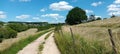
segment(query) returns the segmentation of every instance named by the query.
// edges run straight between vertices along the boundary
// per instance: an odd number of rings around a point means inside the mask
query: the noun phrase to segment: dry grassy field
[[[93,41],[98,41],[101,45],[105,46],[108,50],[108,51],[112,49],[111,42],[110,41],[110,37],[108,31],[108,29],[111,29],[112,31],[113,36],[116,46],[117,51],[120,52],[120,17],[116,17],[114,18],[113,18],[102,20],[95,21],[87,23],[77,25],[69,26],[63,26],[62,28],[63,32],[70,32],[70,26],[72,28],[73,34],[77,34],[77,35],[82,37],[86,39],[87,40],[92,42]]]
[[[34,29],[29,29],[29,30],[18,33],[17,38],[6,39],[1,43],[0,44],[0,51],[1,51],[8,48],[13,44],[17,42],[22,39],[24,39],[30,36],[31,35],[32,35],[36,34],[37,30],[36,28],[32,28]]]

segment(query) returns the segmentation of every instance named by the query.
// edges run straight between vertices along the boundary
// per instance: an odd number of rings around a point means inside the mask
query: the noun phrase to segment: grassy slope
[[[24,39],[30,36],[31,35],[37,34],[38,33],[36,28],[32,28],[25,31],[21,32],[20,31],[17,35],[17,38],[5,39],[4,40],[1,44],[0,42],[0,51],[2,51],[8,48],[13,44],[17,42],[22,39]]]
[[[87,23],[77,25],[71,26],[63,26],[62,28],[64,35],[62,38],[59,34],[59,33],[54,34],[56,35],[55,40],[56,38],[56,43],[57,43],[60,50],[61,50],[62,54],[71,54],[69,53],[74,54],[81,54],[79,53],[86,54],[106,54],[106,53],[110,54],[112,50],[111,47],[112,49],[111,44],[109,39],[109,35],[107,30],[108,28],[112,29],[114,38],[117,48],[118,52],[120,52],[120,41],[119,43],[120,37],[120,17],[116,17],[116,18],[107,19],[103,20],[95,21]],[[71,27],[73,32],[75,35],[78,34],[76,35],[78,36],[73,36],[78,38],[75,38],[75,42],[78,44],[74,44],[77,46],[75,47],[73,47],[71,51],[70,47],[71,49],[71,45],[69,44],[73,44],[68,42],[72,41],[70,39],[70,35],[66,34],[69,33],[70,33],[70,31],[69,27]],[[72,50],[75,48],[76,48],[78,52],[76,53]],[[95,47],[93,49],[89,46]],[[63,39],[63,37],[65,38],[66,36],[66,39]],[[79,39],[78,37],[79,35],[80,37]],[[83,40],[81,39],[82,37],[83,39]],[[67,41],[67,42],[64,41],[68,40]],[[94,49],[95,48],[96,48],[96,50]],[[105,51],[100,51],[103,50]],[[81,42],[82,41],[84,42]],[[81,43],[83,44],[80,44]],[[80,49],[77,49],[78,48]]]
[[[28,44],[36,39],[40,36],[49,31],[50,31],[50,29],[48,30],[40,31],[39,33],[33,36],[31,36],[25,39],[23,39],[18,42],[14,44],[9,48],[5,50],[0,52],[0,54],[15,54],[24,47]]]
[[[91,22],[78,25],[76,26],[81,26],[86,27],[84,26],[89,27],[120,27],[120,23],[119,25],[120,21],[120,17],[116,17],[114,18],[110,18],[108,19],[95,21]]]

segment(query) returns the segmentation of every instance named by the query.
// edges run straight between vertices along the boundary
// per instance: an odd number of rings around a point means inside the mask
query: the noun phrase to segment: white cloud
[[[40,18],[38,17],[33,17],[32,19],[36,20],[40,20]]]
[[[41,12],[44,12],[48,9],[45,8],[40,9]]]
[[[45,17],[56,18],[54,19],[58,20],[58,18],[63,18],[65,17],[58,14],[44,14],[46,15],[41,15],[41,17]]]
[[[95,2],[91,4],[92,6],[96,7],[104,3],[100,1],[99,2]]]
[[[73,8],[73,6],[69,5],[69,3],[65,1],[59,1],[61,2],[55,3],[50,4],[49,8],[53,10],[59,11],[64,10],[69,10]]]
[[[31,0],[18,0],[21,2],[31,2]]]
[[[109,12],[108,15],[112,15],[112,14],[116,15],[120,15],[120,0],[115,0],[113,3],[106,7],[108,8],[107,11]]]
[[[118,4],[112,4],[108,6],[108,11],[120,11],[120,5]]]
[[[119,4],[120,4],[120,0],[115,0],[114,3]]]
[[[43,22],[47,22],[47,20],[45,19],[43,19],[39,17],[33,17],[32,19],[36,21]]]
[[[19,16],[15,16],[17,17],[15,18],[22,19],[30,18],[30,15],[23,14]]]
[[[1,19],[6,18],[7,18],[7,16],[4,11],[0,11],[0,18],[3,18]]]
[[[120,15],[120,11],[115,11],[117,12],[113,11],[115,12],[109,12],[108,16],[109,15],[114,15],[112,14],[116,15]]]
[[[88,13],[93,13],[93,11],[91,10],[85,10],[87,14]]]

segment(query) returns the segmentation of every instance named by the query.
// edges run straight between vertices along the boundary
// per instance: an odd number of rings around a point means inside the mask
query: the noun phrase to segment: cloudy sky
[[[0,0],[0,21],[6,21],[4,22],[13,21],[19,21],[34,22],[47,22],[51,23],[60,22],[64,22],[65,18],[66,20],[66,16],[68,12],[68,11],[75,7],[79,7],[85,10],[87,14],[87,15],[94,14],[98,17],[98,16],[103,18],[108,17],[110,17],[110,15],[114,14],[119,16],[120,14],[120,0]]]

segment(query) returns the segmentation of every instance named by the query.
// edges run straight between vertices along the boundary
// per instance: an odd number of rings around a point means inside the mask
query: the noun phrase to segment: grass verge
[[[41,54],[42,49],[43,50],[45,42],[43,42],[39,47],[39,53],[37,54]]]
[[[26,45],[30,43],[42,35],[49,31],[51,31],[51,29],[48,30],[40,31],[38,34],[31,36],[25,39],[22,39],[18,42],[14,44],[9,48],[5,50],[0,52],[0,54],[16,54],[19,50],[23,49]]]
[[[44,41],[39,47],[39,51],[42,51],[44,47],[43,43],[44,45],[45,43]]]
[[[55,31],[55,41],[58,47],[61,52],[61,54],[114,54],[113,51],[108,49],[102,44],[98,41],[91,41],[87,40],[84,38],[80,36],[76,35],[74,35],[74,42],[73,44],[73,40],[70,33],[65,33],[64,31],[64,35],[63,37],[59,31],[59,33]]]
[[[49,34],[48,33],[44,39],[46,40],[52,33],[51,31]]]

